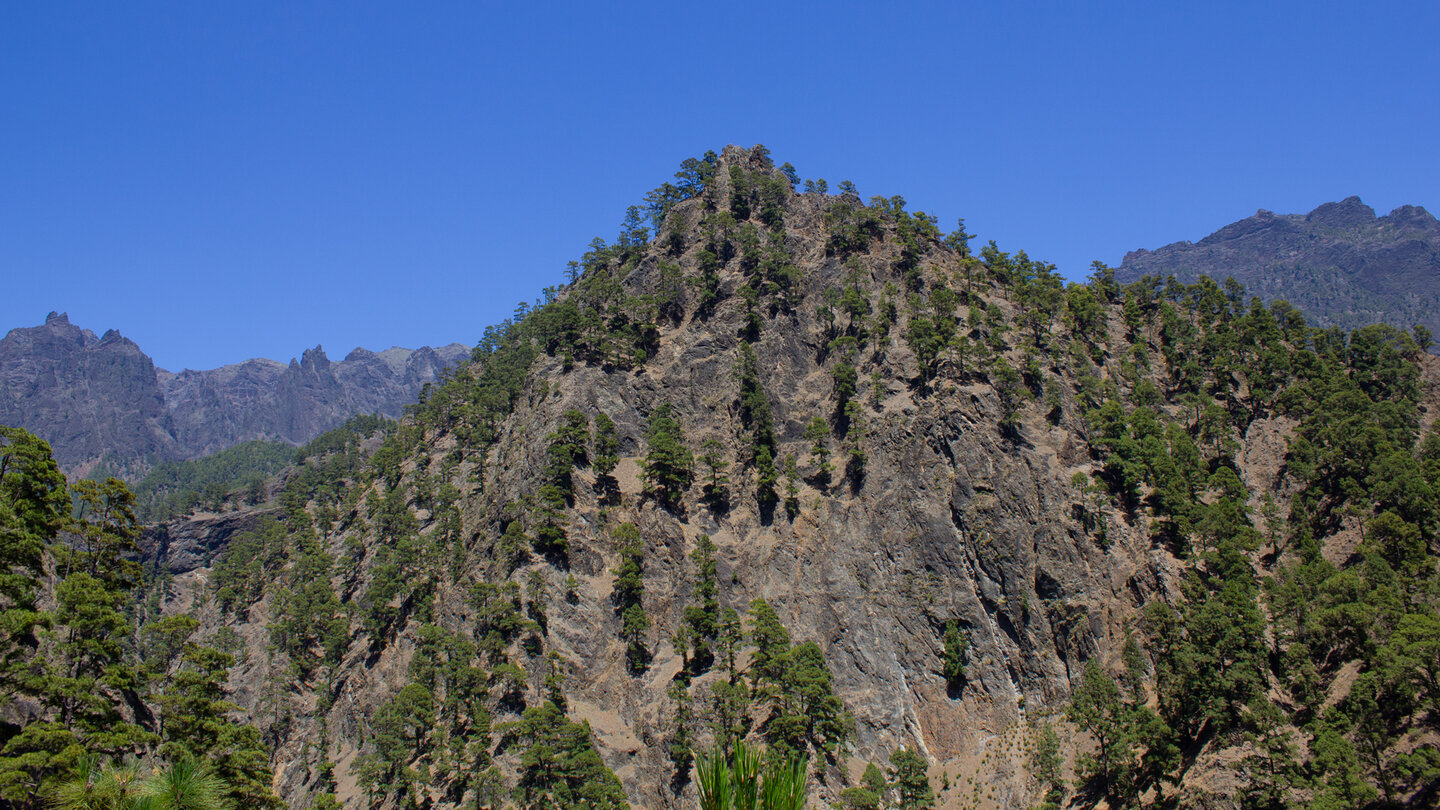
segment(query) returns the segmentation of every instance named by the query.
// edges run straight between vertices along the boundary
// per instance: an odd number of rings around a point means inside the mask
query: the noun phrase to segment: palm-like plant
[[[134,766],[100,765],[92,759],[83,769],[83,774],[59,785],[50,794],[47,801],[52,810],[232,810],[232,805],[225,796],[225,783],[201,764],[187,760],[153,772],[149,777],[143,777]]]
[[[56,810],[129,810],[133,803],[133,796],[142,779],[133,766],[117,766],[108,763],[101,766],[97,758],[91,757],[82,761],[77,776],[59,785],[50,792],[46,803]]]
[[[230,810],[232,805],[225,795],[226,786],[223,780],[207,768],[193,760],[183,760],[166,769],[157,771],[146,779],[140,791],[140,800],[133,810]]]
[[[806,779],[807,759],[802,756],[784,759],[765,757],[762,750],[750,747],[742,741],[736,743],[733,755],[727,759],[719,749],[702,754],[696,761],[701,810],[802,810],[806,800]]]

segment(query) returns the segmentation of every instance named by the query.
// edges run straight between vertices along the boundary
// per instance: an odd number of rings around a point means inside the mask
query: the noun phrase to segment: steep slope
[[[469,352],[458,343],[435,349],[426,346],[416,350],[393,348],[379,354],[358,347],[337,364],[330,361],[321,347],[306,350],[288,366],[262,358],[206,371],[160,372],[159,379],[175,428],[176,438],[188,458],[205,455],[245,440],[263,438],[302,444],[354,415],[375,413],[395,418],[416,399],[423,386],[437,382],[443,372],[459,363]]]
[[[108,455],[127,460],[138,460],[150,455],[170,458],[179,452],[152,361],[132,342],[111,329],[100,338],[71,324],[66,315],[51,312],[42,326],[11,330],[0,344],[0,424],[27,428],[48,440],[63,465],[74,465]]]
[[[906,747],[926,760],[945,807],[1025,807],[1085,775],[1076,803],[1171,799],[1187,806],[1234,806],[1242,791],[1278,790],[1290,802],[1340,794],[1405,765],[1386,793],[1422,804],[1433,794],[1435,738],[1422,708],[1395,703],[1371,761],[1356,759],[1361,731],[1330,718],[1337,705],[1364,719],[1349,690],[1357,672],[1374,670],[1398,617],[1345,611],[1343,596],[1379,581],[1391,534],[1413,538],[1399,614],[1433,618],[1433,599],[1414,583],[1434,580],[1435,507],[1418,494],[1440,482],[1440,447],[1416,448],[1440,404],[1440,368],[1402,333],[1378,328],[1337,339],[1203,283],[1164,295],[1104,278],[1067,289],[1046,265],[987,249],[984,263],[898,199],[797,192],[762,150],[731,149],[686,167],[654,195],[655,239],[634,208],[615,246],[593,245],[577,283],[547,296],[524,320],[490,330],[472,362],[389,437],[339,436],[287,478],[282,522],[230,544],[213,560],[172,561],[167,612],[193,611],[207,636],[228,627],[246,650],[230,679],[235,699],[275,745],[276,789],[295,808],[328,793],[348,807],[459,806],[604,783],[543,759],[554,740],[592,740],[635,807],[690,807],[692,752],[746,735],[813,756],[816,800],[835,801],[865,766]],[[1298,777],[1277,788],[1252,761],[1264,705],[1281,712],[1262,740],[1300,742]],[[1297,583],[1288,596],[1261,596],[1265,579]],[[1287,622],[1323,601],[1337,612]],[[1064,768],[1036,758],[1050,739]],[[1102,770],[1086,757],[1106,738]],[[167,536],[208,536],[172,524]],[[1374,647],[1344,640],[1373,632]]]
[[[260,358],[213,370],[172,373],[156,367],[137,345],[112,329],[100,338],[71,324],[64,314],[51,313],[43,326],[10,330],[0,343],[0,424],[26,428],[49,441],[63,468],[82,475],[101,462],[129,476],[140,474],[156,461],[199,458],[246,440],[267,439],[302,444],[356,414],[377,413],[396,418],[422,391],[468,355],[468,350],[459,344],[414,350],[393,348],[377,354],[360,348],[333,365],[318,346],[287,366]]]
[[[1147,274],[1163,279],[1171,275],[1189,285],[1205,274],[1219,282],[1232,276],[1251,292],[1268,300],[1286,299],[1316,324],[1349,330],[1378,322],[1408,327],[1418,324],[1440,334],[1440,222],[1423,208],[1405,205],[1380,218],[1356,196],[1325,204],[1305,215],[1278,215],[1261,209],[1256,215],[1225,227],[1195,243],[1177,242],[1152,251],[1142,249],[1127,254],[1115,274],[1122,282],[1132,282]]]

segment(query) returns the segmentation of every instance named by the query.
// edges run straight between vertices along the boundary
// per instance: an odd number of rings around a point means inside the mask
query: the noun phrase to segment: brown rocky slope
[[[1129,392],[1142,380],[1165,382],[1164,361],[1136,372],[1134,348],[1155,338],[1128,330],[1118,307],[1103,307],[1099,325],[1085,334],[1064,317],[1025,319],[1030,308],[970,258],[922,232],[907,239],[896,216],[867,216],[897,203],[813,194],[780,193],[784,250],[801,275],[790,290],[749,296],[743,246],[719,255],[714,300],[706,302],[707,233],[718,227],[740,241],[744,221],[714,224],[740,181],[778,177],[761,150],[726,149],[707,193],[671,207],[657,238],[631,245],[612,300],[649,301],[653,331],[635,329],[642,352],[538,350],[511,409],[486,443],[448,417],[411,421],[392,476],[354,476],[344,498],[314,497],[308,505],[322,547],[337,560],[331,585],[348,608],[349,643],[334,666],[301,667],[270,644],[280,584],[232,617],[213,600],[214,564],[176,564],[167,610],[194,610],[210,634],[224,625],[236,629],[245,654],[230,678],[235,700],[275,745],[276,789],[294,808],[331,789],[346,807],[461,806],[473,797],[460,765],[446,762],[434,738],[417,745],[409,790],[372,795],[360,785],[375,713],[410,680],[421,626],[432,623],[470,639],[478,621],[470,590],[477,581],[545,583],[540,644],[511,643],[505,654],[527,672],[523,700],[532,706],[543,697],[547,653],[559,654],[570,717],[589,721],[599,751],[636,808],[693,807],[695,787],[677,779],[665,749],[675,730],[671,681],[683,665],[671,646],[696,576],[689,556],[703,533],[718,546],[720,601],[741,611],[756,597],[773,605],[795,640],[819,644],[855,726],[836,763],[819,770],[815,799],[831,801],[864,765],[906,745],[928,758],[942,807],[1026,807],[1041,798],[1029,756],[1038,722],[1057,721],[1086,660],[1095,657],[1114,665],[1146,602],[1178,600],[1182,561],[1171,547],[1152,541],[1150,525],[1075,482],[1093,480],[1102,467],[1083,416],[1086,378]],[[527,553],[515,569],[501,561],[504,532],[517,519],[532,537],[546,517],[541,500],[552,436],[570,410],[614,419],[620,456],[611,493],[583,466],[558,520],[570,544],[566,555]],[[669,402],[693,452],[708,446],[729,464],[729,507],[706,502],[698,479],[670,508],[645,493],[646,419]],[[741,355],[748,342],[774,419],[776,458],[796,457],[798,515],[760,501],[742,400]],[[923,364],[906,336],[928,299],[910,305],[912,290],[974,289],[967,333],[1004,362],[949,352]],[[628,521],[642,536],[649,667],[631,674],[614,600],[619,551],[613,528]],[[426,559],[405,568],[407,586],[389,600],[395,618],[379,631],[365,628],[366,597],[401,539],[386,533],[380,505],[391,490],[402,491]],[[1294,421],[1264,412],[1229,431],[1242,478],[1254,494],[1286,495],[1281,466]],[[853,333],[838,293],[849,287],[869,302],[867,336],[852,355],[859,379],[848,427],[864,452],[863,475],[847,473],[838,423],[834,338]],[[1215,753],[1192,765],[1187,789],[1210,795],[1233,789],[1236,776]],[[958,688],[943,675],[944,627],[952,619],[969,637],[967,678]],[[816,416],[833,429],[821,441],[838,459],[827,479],[804,432]],[[697,735],[705,743],[706,684],[722,676],[714,671],[696,677]],[[453,485],[458,528],[426,489]],[[495,724],[518,718],[518,706],[490,698]],[[517,751],[495,746],[502,773],[513,780]],[[1427,358],[1427,409],[1434,414],[1437,369]],[[1067,756],[1087,746],[1082,734],[1064,733]],[[586,295],[583,283],[559,292],[559,301]],[[751,310],[762,313],[758,334],[747,334]],[[484,362],[461,369],[461,377],[482,377]],[[896,321],[878,329],[889,301]],[[1161,408],[1176,415],[1185,408],[1173,398]],[[862,234],[860,248],[837,237]]]

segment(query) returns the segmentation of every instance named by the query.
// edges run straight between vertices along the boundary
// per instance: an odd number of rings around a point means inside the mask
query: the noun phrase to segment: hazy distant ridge
[[[1191,284],[1202,274],[1220,281],[1232,276],[1251,292],[1267,300],[1285,299],[1304,312],[1312,324],[1350,329],[1381,322],[1407,328],[1420,324],[1440,335],[1440,222],[1422,207],[1405,205],[1380,218],[1356,196],[1323,205],[1304,215],[1277,215],[1266,210],[1222,228],[1197,242],[1180,241],[1154,250],[1137,250],[1126,255],[1116,276],[1127,283],[1145,275],[1172,276]]]
[[[415,349],[392,348],[378,353],[356,348],[343,361],[331,362],[319,345],[286,364],[263,358],[209,370],[172,372],[160,368],[133,342],[112,330],[99,337],[70,323],[68,316],[51,312],[42,326],[12,329],[0,342],[0,424],[23,426],[50,442],[60,463],[70,469],[90,466],[104,458],[120,469],[138,469],[148,461],[196,458],[254,438],[301,443],[361,412],[395,416],[416,399],[422,387],[468,355],[469,349],[461,344]]]

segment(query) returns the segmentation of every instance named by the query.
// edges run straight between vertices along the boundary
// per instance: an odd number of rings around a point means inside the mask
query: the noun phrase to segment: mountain
[[[1268,300],[1284,299],[1303,312],[1314,325],[1350,330],[1372,323],[1389,323],[1407,328],[1419,324],[1440,335],[1440,222],[1422,207],[1406,205],[1381,217],[1354,195],[1342,201],[1323,204],[1306,215],[1277,215],[1266,210],[1220,229],[1196,243],[1176,242],[1153,251],[1139,250],[1126,254],[1115,276],[1128,284],[1148,274],[1162,279],[1171,275],[1188,284],[1205,274],[1218,282],[1232,276],[1254,294]]]
[[[171,418],[153,361],[133,342],[111,329],[98,339],[93,332],[73,326],[64,314],[50,313],[41,327],[13,329],[0,342],[0,424],[27,428],[49,441],[62,464],[70,466],[107,457],[130,460],[152,456],[175,458],[181,451],[171,430]]]
[[[43,326],[13,329],[0,342],[0,424],[23,427],[49,441],[59,462],[69,471],[86,470],[100,463],[133,475],[155,461],[198,458],[251,439],[267,439],[300,445],[355,414],[376,413],[394,417],[415,400],[423,386],[436,381],[469,354],[461,344],[414,350],[393,348],[379,354],[357,348],[339,363],[332,363],[318,345],[287,365],[259,358],[213,370],[170,372],[157,368],[136,344],[112,329],[99,337],[70,323],[65,314],[50,313]]]
[[[422,388],[439,380],[442,374],[468,356],[469,350],[459,343],[437,348],[423,347],[414,351],[395,347],[378,354],[358,347],[337,363],[332,363],[321,348],[307,349],[287,366],[270,360],[255,359],[209,371],[158,372],[158,379],[171,415],[176,439],[188,457],[206,455],[245,440],[264,437],[300,445],[358,413],[399,416],[405,405],[414,403]]]
[[[291,808],[696,807],[699,756],[749,740],[779,757],[804,756],[810,807],[1020,808],[1029,807],[1429,807],[1440,793],[1437,572],[1440,525],[1440,359],[1421,352],[1407,332],[1378,325],[1321,337],[1209,286],[1124,289],[1105,276],[1067,287],[1050,266],[988,247],[980,257],[900,199],[806,189],[759,146],[693,159],[649,197],[654,234],[635,207],[615,244],[591,243],[574,284],[546,291],[543,306],[487,331],[470,359],[400,422],[354,422],[319,437],[259,494],[144,529],[133,569],[117,557],[132,526],[96,511],[75,520],[36,443],[16,434],[0,449],[25,461],[0,482],[0,520],[35,523],[53,501],[52,560],[13,564],[56,609],[47,631],[25,635],[20,610],[0,640],[28,677],[0,680],[23,700],[0,701],[0,796],[30,810],[41,787],[64,781],[68,750],[188,755],[213,764],[245,806],[264,806],[270,790]],[[84,645],[99,626],[127,642]],[[88,598],[122,618],[71,609]],[[59,723],[90,683],[97,697]]]

